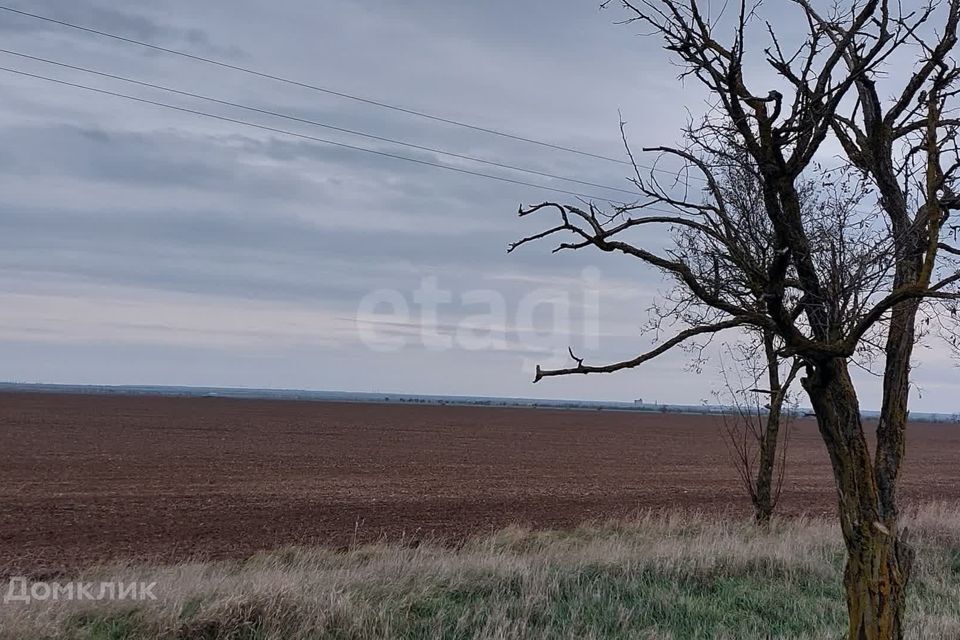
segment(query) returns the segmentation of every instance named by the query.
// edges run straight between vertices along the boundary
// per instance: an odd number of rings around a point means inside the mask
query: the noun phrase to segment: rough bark
[[[898,529],[897,514],[888,509],[881,485],[872,460],[862,427],[858,399],[845,362],[840,359],[831,359],[809,367],[803,383],[814,406],[821,434],[828,447],[838,492],[841,526],[848,557],[844,577],[844,581],[849,617],[849,640],[900,640],[903,636],[906,590],[914,553]]]
[[[874,525],[862,529],[853,543],[847,540],[848,558],[844,579],[850,626],[848,636],[852,640],[898,640],[903,637],[906,588],[912,563],[912,553],[906,543]]]
[[[914,554],[905,537],[898,532],[899,514],[896,489],[905,452],[911,361],[917,337],[918,300],[909,300],[892,307],[886,339],[882,405],[877,431],[877,447],[872,467],[864,460],[874,479],[875,513],[862,512],[858,530],[845,534],[849,556],[845,576],[851,640],[869,639],[900,640],[903,636],[906,591]],[[924,263],[936,257],[936,249],[927,252],[928,246],[939,234],[940,208],[937,194],[942,178],[935,126],[929,124],[924,146],[928,155],[925,202],[916,220],[910,220],[904,195],[897,181],[890,152],[892,131],[875,114],[867,120],[872,162],[869,167],[876,180],[888,212],[897,242],[893,286],[894,290],[911,285],[929,286],[931,273]],[[932,98],[927,107],[930,124],[940,118],[938,103]],[[859,87],[870,104],[876,104],[875,87],[868,85]],[[867,516],[875,519],[870,526]]]

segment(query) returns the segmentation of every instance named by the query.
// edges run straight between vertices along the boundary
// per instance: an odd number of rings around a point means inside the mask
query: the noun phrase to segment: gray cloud
[[[359,343],[354,318],[360,299],[376,289],[393,289],[410,302],[423,277],[433,277],[455,297],[436,318],[437,329],[453,335],[477,309],[458,300],[462,293],[491,288],[503,296],[512,323],[524,296],[539,288],[582,294],[582,269],[597,266],[603,275],[601,342],[582,353],[595,361],[618,359],[650,346],[652,336],[639,335],[651,297],[669,285],[661,275],[621,257],[582,252],[551,255],[552,243],[505,255],[507,243],[547,223],[515,218],[517,204],[568,196],[446,171],[1,74],[4,91],[0,120],[0,379],[60,382],[235,385],[556,397],[588,397],[693,402],[710,398],[712,372],[691,379],[678,352],[636,372],[610,377],[551,381],[534,388],[520,362],[549,350],[512,330],[509,350],[434,352],[413,341],[395,354],[371,351]],[[689,104],[695,112],[704,94],[694,84],[681,85],[658,42],[612,23],[618,16],[588,0],[509,2],[308,2],[125,2],[43,0],[23,6],[29,10],[364,96],[615,157],[623,157],[616,112],[621,109],[636,145],[675,143]],[[305,118],[599,183],[624,186],[626,167],[466,130],[125,45],[8,15],[0,15],[5,47]],[[3,56],[4,65],[373,149],[587,193],[597,189],[482,166],[157,92]],[[952,410],[958,386],[949,363],[932,357],[919,374],[927,388],[916,409]],[[416,332],[416,321],[382,326],[400,336]],[[865,380],[864,405],[875,404],[879,393]],[[663,233],[644,240],[662,244]]]
[[[242,52],[238,47],[216,45],[207,30],[193,26],[179,27],[166,21],[155,18],[146,13],[154,3],[142,2],[126,3],[135,6],[135,11],[122,10],[110,5],[91,2],[77,2],[65,3],[54,0],[34,0],[27,6],[23,6],[24,10],[35,14],[47,16],[58,20],[165,46],[187,46],[192,52],[240,58]],[[55,36],[66,36],[73,33],[64,26],[6,13],[0,23],[0,31],[20,34],[29,33],[43,33]]]

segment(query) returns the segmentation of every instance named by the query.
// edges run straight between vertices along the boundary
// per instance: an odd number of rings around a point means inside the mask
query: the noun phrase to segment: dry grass
[[[423,544],[415,548],[386,544],[360,547],[347,552],[294,548],[259,555],[242,562],[188,563],[166,567],[120,566],[97,568],[77,578],[89,581],[156,581],[156,602],[64,601],[0,605],[0,638],[86,638],[92,640],[139,638],[286,640],[322,638],[621,638],[678,639],[841,638],[845,615],[839,581],[843,555],[834,523],[802,519],[775,522],[769,532],[759,531],[750,523],[695,515],[647,514],[628,522],[594,523],[567,532],[534,532],[514,527],[455,549]],[[909,515],[920,559],[912,582],[909,638],[937,639],[960,638],[960,512],[934,504]]]

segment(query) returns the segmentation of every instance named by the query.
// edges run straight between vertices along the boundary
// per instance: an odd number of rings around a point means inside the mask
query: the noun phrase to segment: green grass
[[[74,632],[74,637],[81,638],[88,638],[92,640],[121,640],[128,638],[141,636],[144,631],[137,611],[134,609],[123,613],[114,613],[107,615],[99,615],[95,613],[83,614],[78,616],[67,624],[67,628]]]
[[[838,534],[830,522],[801,520],[778,522],[766,533],[749,524],[697,516],[649,515],[630,522],[593,524],[564,532],[532,532],[513,527],[455,550],[426,544],[415,550],[387,544],[363,547],[342,553],[321,549],[285,549],[237,562],[183,564],[169,567],[125,566],[92,570],[87,579],[156,580],[158,601],[138,603],[80,602],[40,603],[0,608],[1,637],[100,640],[143,639],[230,640],[535,638],[760,639],[832,639],[844,637],[845,615],[840,579],[843,557]],[[919,510],[912,518],[919,558],[910,593],[909,638],[960,638],[960,515],[940,506]]]

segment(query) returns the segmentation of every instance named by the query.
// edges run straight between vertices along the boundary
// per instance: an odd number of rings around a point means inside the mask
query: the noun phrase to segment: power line
[[[596,200],[617,206],[623,203],[607,198],[471,170],[362,147],[268,126],[179,106],[85,85],[0,66],[0,71],[101,94],[208,118],[338,147],[455,172],[467,175],[579,197],[588,200]],[[640,207],[647,211],[669,214],[676,212],[651,206]],[[247,107],[197,95],[196,97],[243,108]],[[16,53],[1,49],[2,52],[42,61],[43,59]],[[128,80],[134,83],[167,90],[159,85],[152,85],[134,80]],[[125,80],[124,78],[90,70],[95,74]],[[173,92],[191,96],[195,94],[168,89]],[[50,62],[64,67],[75,68],[68,64]],[[262,112],[283,117],[287,116],[266,111]],[[262,111],[255,108],[249,108],[255,111]],[[617,189],[612,187],[602,187],[610,189]],[[299,119],[290,116],[294,121]]]
[[[610,162],[675,176],[678,172],[603,155],[505,132],[443,117],[323,87],[201,56],[100,30],[2,5],[0,10],[131,44],[240,72],[315,91],[431,120],[482,132],[551,149],[563,151]],[[685,177],[705,183],[706,178],[693,174]]]
[[[0,10],[96,35],[275,81],[427,119],[510,139],[583,156],[676,176],[678,172],[593,153],[438,116],[338,91],[177,50],[3,5]],[[323,143],[477,176],[612,203],[616,201],[488,174],[331,141],[197,111],[28,73],[0,67],[4,71],[159,106],[312,140]],[[293,120],[324,127],[370,138],[499,167],[637,195],[631,191],[494,162],[380,137],[229,102],[108,74],[13,52],[2,50],[7,53],[155,88]],[[689,173],[685,178],[707,183],[706,178]],[[664,211],[650,207],[644,207],[652,211]]]
[[[299,87],[426,119],[557,150],[620,164],[631,165],[629,161],[539,140],[443,117],[319,86],[197,55],[118,35],[92,28],[6,6],[0,4],[0,10],[26,17],[51,23],[119,41],[144,47],[197,61]]]
[[[573,183],[620,192],[636,197],[638,192],[621,188],[508,164],[412,143],[337,126],[286,114],[198,94],[101,71],[0,48],[0,53],[11,55],[44,63],[141,86],[228,106],[323,128],[388,143],[506,169]]]
[[[478,177],[570,195],[590,200],[595,200],[614,204],[618,202],[606,198],[495,175],[461,168],[387,152],[357,146],[238,119],[129,95],[76,83],[0,66],[0,71],[41,80],[53,83],[169,109],[284,135],[308,140],[320,143],[395,159]]]

